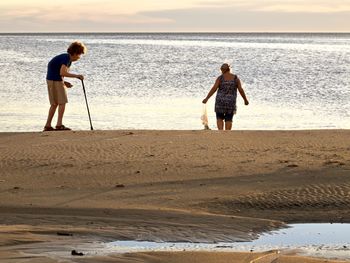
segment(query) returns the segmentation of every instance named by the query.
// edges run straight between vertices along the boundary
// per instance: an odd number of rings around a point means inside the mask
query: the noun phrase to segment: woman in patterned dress
[[[244,100],[245,105],[249,104],[244,91],[241,85],[241,83],[238,77],[230,72],[230,66],[226,63],[221,66],[222,75],[218,77],[214,85],[209,92],[206,98],[202,102],[205,104],[212,95],[217,91],[216,99],[215,104],[215,109],[217,121],[217,126],[219,130],[223,130],[225,125],[225,130],[231,130],[232,126],[232,122],[233,116],[236,112],[237,108],[236,104],[237,94],[237,89]]]

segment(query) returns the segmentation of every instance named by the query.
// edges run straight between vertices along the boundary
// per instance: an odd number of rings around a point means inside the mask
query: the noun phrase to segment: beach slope
[[[278,131],[235,131],[229,132],[207,131],[136,131],[86,131],[29,133],[0,133],[0,258],[12,263],[18,252],[31,251],[38,243],[59,242],[67,238],[59,233],[75,233],[70,245],[66,244],[67,251],[82,240],[139,240],[207,242],[232,241],[249,241],[262,232],[282,227],[287,223],[308,222],[350,222],[350,216],[350,130]],[[163,254],[135,254],[134,257],[144,257],[140,262],[164,262]],[[208,262],[219,262],[218,258],[227,254],[205,256],[204,252],[195,256],[199,258],[205,257]],[[110,257],[98,262],[127,262],[125,256]],[[174,262],[186,262],[186,254],[173,253]],[[80,258],[78,262],[97,262]],[[294,262],[285,257],[283,262]]]

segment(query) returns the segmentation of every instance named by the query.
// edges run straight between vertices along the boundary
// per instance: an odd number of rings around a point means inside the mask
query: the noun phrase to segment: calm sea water
[[[88,48],[88,53],[79,61],[72,64],[71,71],[85,75],[85,83],[94,129],[203,129],[200,118],[202,112],[202,101],[220,73],[219,68],[222,63],[226,62],[232,65],[234,73],[239,75],[250,102],[250,106],[244,106],[242,98],[238,97],[238,111],[233,124],[235,129],[261,129],[265,130],[304,129],[350,129],[350,34],[152,34],[4,34],[0,35],[0,131],[41,131],[45,123],[49,106],[45,80],[47,63],[53,56],[65,52],[68,45],[75,40],[83,41]],[[82,87],[79,80],[70,79],[74,87],[69,90],[69,99],[63,124],[74,129],[90,129]],[[208,103],[209,126],[215,129],[214,95]]]

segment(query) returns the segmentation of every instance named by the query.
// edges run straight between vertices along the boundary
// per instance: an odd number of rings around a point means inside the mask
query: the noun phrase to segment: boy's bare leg
[[[217,126],[218,130],[223,130],[224,125],[224,121],[221,119],[217,119]]]
[[[56,111],[56,109],[58,105],[51,105],[49,111],[47,121],[45,127],[51,127],[51,123],[53,118]]]
[[[67,104],[59,104],[58,110],[58,114],[57,125],[55,126],[60,126],[62,125],[62,121],[65,110],[65,105]]]
[[[232,128],[232,122],[228,121],[226,121],[225,124],[225,130],[231,130]]]

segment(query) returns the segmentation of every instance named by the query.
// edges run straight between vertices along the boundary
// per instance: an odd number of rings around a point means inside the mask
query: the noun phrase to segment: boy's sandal
[[[63,125],[59,126],[56,126],[56,131],[65,131],[72,130],[70,128],[66,127]]]
[[[53,127],[49,126],[45,126],[43,131],[54,131],[55,129]]]

